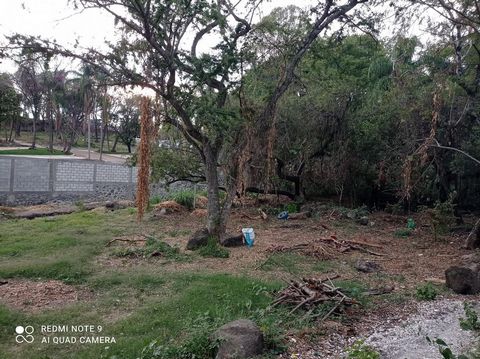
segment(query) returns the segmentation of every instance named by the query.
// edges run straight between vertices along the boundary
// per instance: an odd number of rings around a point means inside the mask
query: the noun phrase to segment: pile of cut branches
[[[269,253],[281,253],[294,252],[302,255],[316,258],[322,260],[331,259],[335,257],[335,251],[328,247],[329,246],[324,246],[318,243],[301,243],[290,246],[276,245],[272,246],[266,250]]]
[[[294,307],[289,314],[291,314],[300,309],[307,311],[305,315],[312,318],[322,316],[322,321],[328,318],[329,316],[343,307],[360,303],[344,294],[336,285],[331,281],[339,276],[330,278],[325,279],[305,278],[298,280],[291,280],[288,286],[278,292],[274,301],[271,306],[274,307],[281,304]],[[314,313],[315,309],[324,304],[330,304],[331,308],[326,314],[322,313]]]
[[[370,254],[376,256],[383,256],[384,254],[369,249],[366,247],[377,248],[382,248],[381,246],[374,244],[351,240],[343,240],[339,239],[334,235],[327,238],[320,238],[313,241],[295,244],[290,246],[278,245],[272,246],[266,250],[269,253],[280,253],[293,252],[323,260],[328,259],[335,258],[338,252],[343,253],[348,251],[355,250]]]
[[[384,254],[371,250],[365,247],[379,248],[383,248],[380,245],[364,242],[352,240],[345,240],[339,239],[334,235],[329,236],[331,237],[325,238],[320,238],[316,241],[322,242],[329,243],[333,244],[337,250],[343,253],[351,250],[355,250],[370,254],[376,256],[384,256]]]

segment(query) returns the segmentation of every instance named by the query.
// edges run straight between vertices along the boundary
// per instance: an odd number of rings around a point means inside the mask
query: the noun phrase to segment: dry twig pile
[[[323,314],[322,321],[328,318],[331,314],[340,309],[340,307],[350,306],[354,304],[359,304],[358,302],[344,294],[340,289],[333,284],[332,279],[337,278],[338,276],[326,279],[304,278],[300,280],[292,280],[288,286],[282,290],[278,292],[276,298],[272,304],[272,307],[282,304],[294,307],[289,314],[292,314],[300,308],[308,312],[304,316],[317,317]],[[333,306],[326,314],[320,313],[313,313],[318,306],[327,303],[333,304]]]

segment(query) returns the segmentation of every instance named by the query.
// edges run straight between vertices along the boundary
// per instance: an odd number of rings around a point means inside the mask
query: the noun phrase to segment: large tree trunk
[[[31,148],[34,149],[36,148],[36,125],[39,115],[38,111],[36,109],[33,114],[33,118],[32,135],[32,141]]]
[[[116,147],[119,140],[119,136],[118,133],[115,137],[114,142],[112,147],[111,152],[116,152]]]
[[[54,153],[53,152],[54,126],[52,112],[52,101],[49,95],[49,99],[47,105],[47,115],[48,123],[49,143],[49,149],[50,153]]]
[[[210,144],[206,144],[203,149],[203,154],[205,165],[205,176],[207,184],[208,199],[207,212],[208,212],[207,219],[207,227],[209,234],[220,240],[222,239],[225,233],[222,224],[222,213],[220,205],[219,188],[219,184],[217,166],[218,155],[217,151],[213,150]]]
[[[14,125],[16,121],[12,118],[11,120],[10,127],[9,136],[7,142],[11,143],[12,141],[13,133],[14,129]]]

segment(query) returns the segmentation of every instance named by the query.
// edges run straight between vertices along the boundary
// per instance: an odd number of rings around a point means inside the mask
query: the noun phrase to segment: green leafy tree
[[[6,130],[6,136],[5,140],[9,143],[12,139],[13,130],[16,123],[20,118],[20,111],[21,113],[20,102],[21,96],[17,92],[14,85],[10,75],[3,72],[0,76],[0,126],[4,126]],[[7,132],[7,126],[11,127]]]

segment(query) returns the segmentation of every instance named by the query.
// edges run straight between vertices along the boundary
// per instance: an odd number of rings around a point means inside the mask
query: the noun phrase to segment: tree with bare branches
[[[62,48],[51,42],[18,35],[10,38],[12,47],[17,47],[31,51],[44,51],[80,59],[105,74],[108,85],[125,86],[137,86],[152,90],[163,102],[163,121],[179,130],[192,147],[197,150],[203,163],[208,191],[208,213],[207,226],[210,234],[221,239],[225,233],[227,220],[243,166],[242,150],[247,145],[243,129],[247,119],[240,100],[236,98],[240,92],[245,63],[245,40],[252,29],[257,10],[262,0],[249,0],[233,2],[229,0],[76,0],[75,6],[85,9],[96,8],[108,12],[123,30],[123,37],[118,43],[110,44],[110,52],[102,53],[93,49],[83,54]],[[267,134],[273,127],[277,104],[294,79],[297,66],[321,32],[332,27],[338,21],[345,23],[351,22],[362,4],[374,1],[364,0],[348,0],[340,1],[326,0],[320,2],[310,10],[307,24],[294,49],[288,56],[275,86],[263,104],[253,115],[254,119],[262,123]],[[219,189],[221,185],[228,191],[225,202],[220,201]]]

